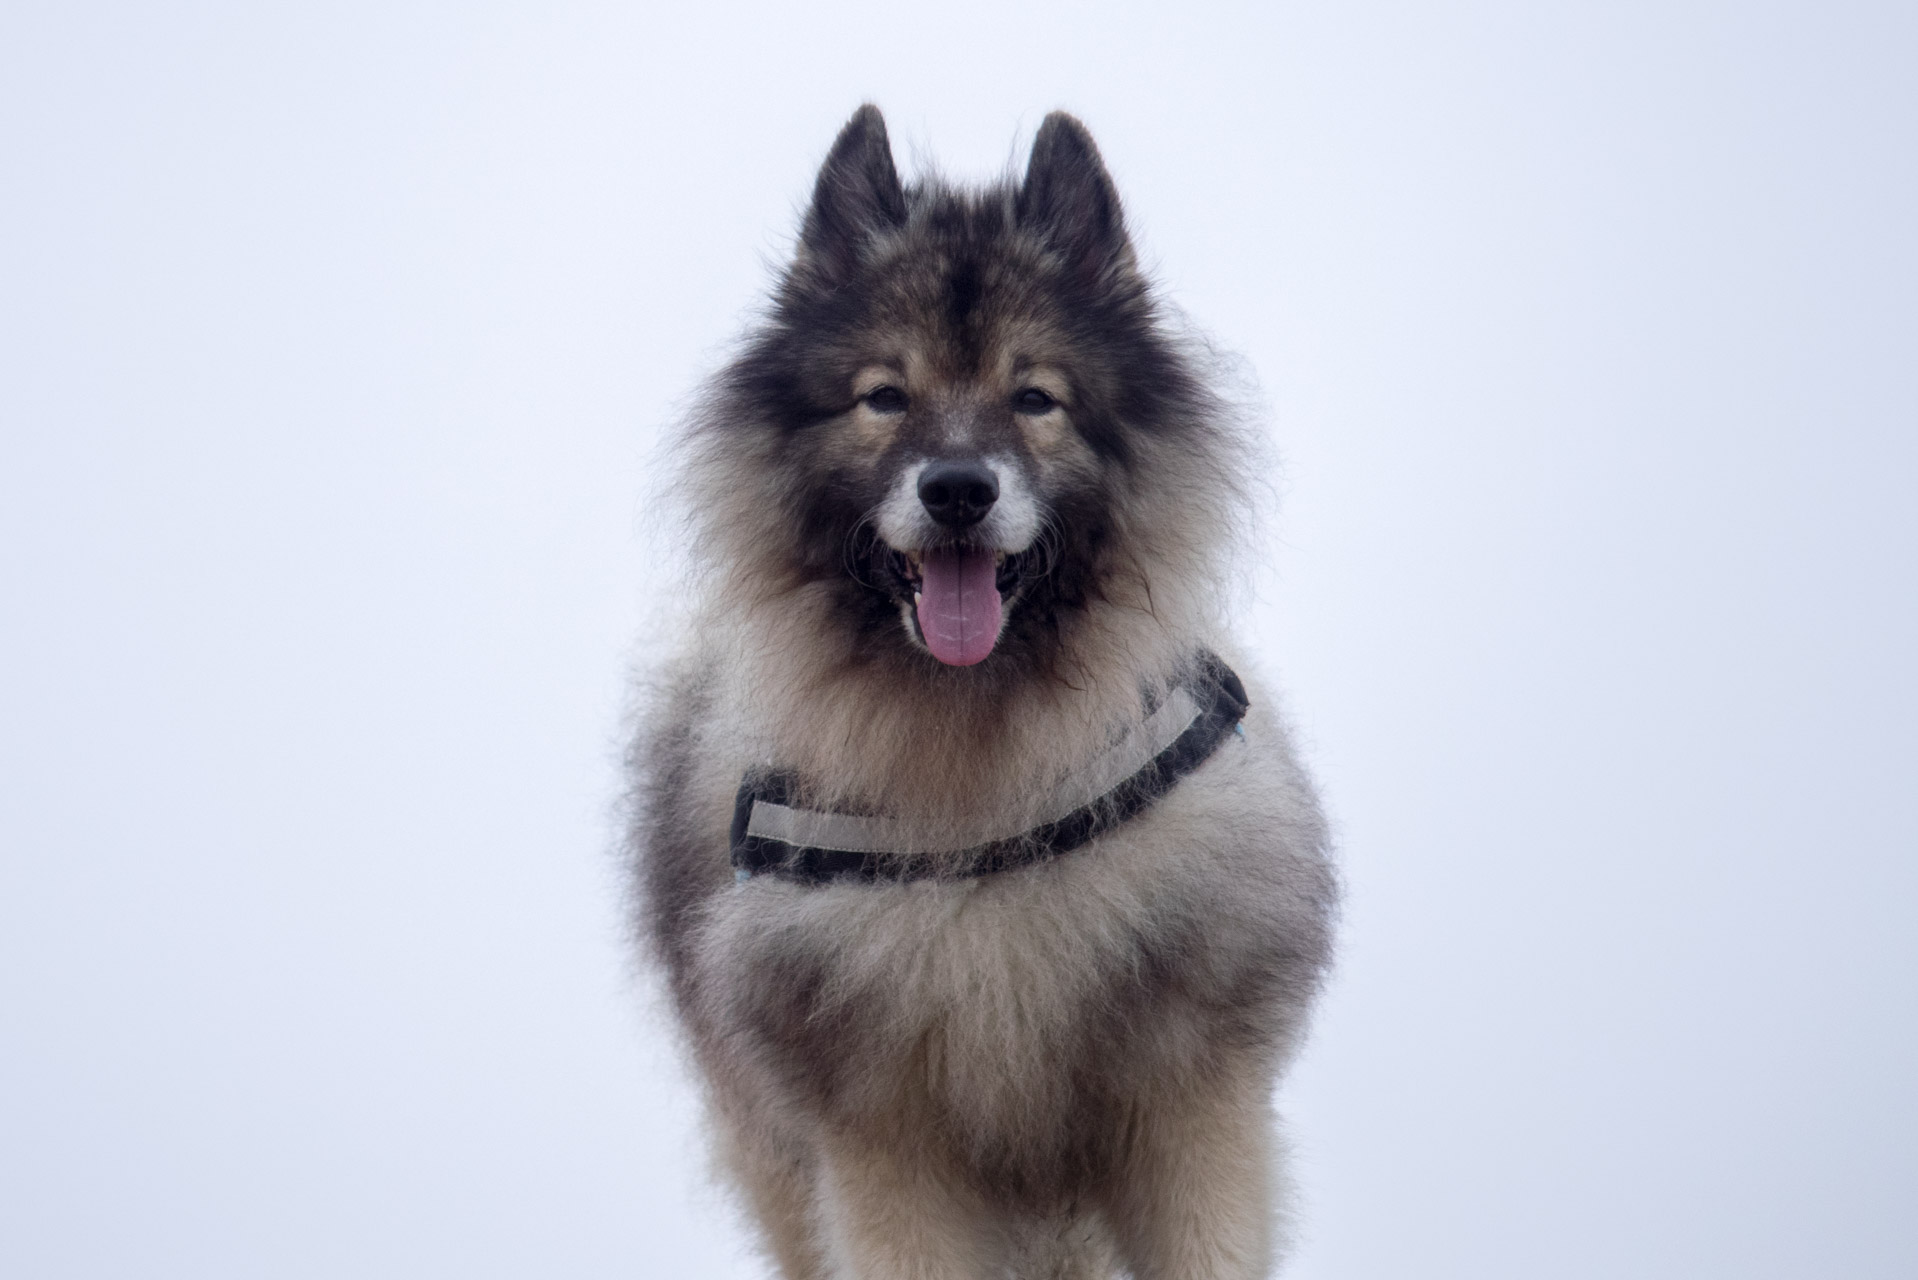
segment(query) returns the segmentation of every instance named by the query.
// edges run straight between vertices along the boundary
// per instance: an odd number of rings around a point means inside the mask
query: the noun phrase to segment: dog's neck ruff
[[[1147,700],[1144,717],[1055,792],[1053,810],[1058,816],[1037,826],[958,849],[926,849],[900,820],[883,816],[808,809],[793,803],[803,789],[793,773],[772,769],[749,770],[739,788],[731,832],[731,860],[740,882],[765,873],[808,884],[847,879],[870,882],[977,877],[1031,865],[1073,850],[1144,812],[1183,778],[1204,763],[1239,725],[1250,705],[1238,676],[1213,654],[1201,652],[1159,700]]]

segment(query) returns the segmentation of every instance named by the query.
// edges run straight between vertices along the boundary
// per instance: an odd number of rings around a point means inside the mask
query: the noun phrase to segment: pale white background
[[[1918,444],[1918,10],[1894,3],[1327,3],[1220,6],[95,5],[11,0],[0,22],[0,1272],[10,1277],[760,1277],[724,1204],[702,1181],[690,1091],[626,957],[611,842],[625,668],[670,600],[643,499],[653,444],[750,315],[831,134],[864,97],[886,108],[903,160],[981,177],[1004,169],[1055,105],[1091,123],[1170,297],[1250,364],[1286,467],[1250,640],[1286,692],[1337,819],[1350,893],[1341,964],[1308,1053],[1283,1091],[1305,1194],[1295,1278],[1909,1277],[1918,1273],[1918,679]]]

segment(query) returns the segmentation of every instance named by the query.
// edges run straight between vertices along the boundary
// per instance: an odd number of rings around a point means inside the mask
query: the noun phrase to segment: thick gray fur
[[[1298,1045],[1328,958],[1336,889],[1320,808],[1269,697],[1222,628],[1223,562],[1244,524],[1247,438],[1191,347],[1172,333],[1135,261],[1116,190],[1084,126],[1062,113],[1046,118],[1024,179],[978,190],[899,182],[879,112],[855,114],[823,166],[796,253],[764,320],[709,388],[685,433],[683,486],[699,545],[680,658],[659,675],[636,746],[632,846],[641,925],[703,1078],[719,1160],[787,1280],[1094,1280],[1250,1280],[1275,1266],[1283,1187],[1271,1090]],[[811,801],[900,818],[934,851],[1034,814],[1201,648],[1222,653],[1248,680],[1253,706],[1244,731],[1143,815],[1071,854],[996,876],[814,885],[767,876],[736,884],[727,850],[734,795],[745,770],[776,764],[809,781]],[[1005,631],[977,666],[944,666],[922,644],[912,612],[915,467],[954,456],[992,460],[1007,508],[1029,516],[973,537],[1005,559]]]

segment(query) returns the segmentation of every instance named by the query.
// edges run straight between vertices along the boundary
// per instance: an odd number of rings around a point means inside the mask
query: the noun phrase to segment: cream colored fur
[[[648,929],[705,1084],[721,1162],[784,1280],[1255,1280],[1274,1265],[1281,1177],[1270,1089],[1297,1045],[1327,957],[1335,891],[1322,817],[1270,697],[1222,627],[1226,556],[1244,519],[1245,437],[1196,372],[1181,385],[1179,422],[1130,427],[1124,465],[1096,452],[1065,406],[1031,422],[1006,416],[1018,351],[1045,346],[1048,369],[1090,368],[1020,289],[1030,273],[1068,268],[1005,231],[1006,321],[973,374],[939,352],[936,308],[918,338],[928,373],[897,374],[943,448],[967,431],[996,432],[1034,503],[1100,501],[1096,589],[1059,613],[1040,662],[942,669],[902,629],[879,648],[847,622],[848,584],[793,556],[796,493],[822,467],[866,486],[874,511],[898,488],[881,416],[858,408],[850,371],[844,416],[807,426],[800,457],[793,435],[747,420],[748,403],[720,395],[689,433],[679,494],[689,506],[699,558],[683,655],[664,677],[639,748],[635,839]],[[929,879],[802,883],[771,874],[736,883],[726,843],[737,788],[748,770],[777,765],[811,782],[808,803],[883,813],[922,834],[906,852],[944,850],[1045,819],[1059,781],[1085,766],[1199,650],[1219,652],[1248,680],[1252,706],[1243,730],[1148,810],[1075,851],[1009,872],[964,878],[935,851],[919,854]],[[814,199],[828,205],[875,184],[866,218],[894,217],[879,117],[867,108],[843,134]],[[919,255],[931,290],[948,260],[911,210],[933,206],[989,224],[1011,192],[973,200],[938,190],[902,199],[906,222],[875,235],[873,254]],[[1053,117],[1033,162],[1077,168],[1079,184],[1106,181],[1080,125]],[[839,208],[793,269],[797,289],[861,251],[823,239],[853,215]],[[894,340],[886,328],[848,368],[869,381]],[[1133,288],[1129,245],[1111,254],[1114,289]],[[1153,351],[1177,345],[1151,327]]]

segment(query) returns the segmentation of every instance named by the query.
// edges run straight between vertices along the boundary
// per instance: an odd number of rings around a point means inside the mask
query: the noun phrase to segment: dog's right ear
[[[1075,275],[1094,280],[1110,269],[1130,267],[1133,257],[1116,189],[1087,128],[1069,113],[1054,111],[1045,117],[1034,140],[1026,176],[1015,198],[1018,223],[1037,232],[1059,252]]]
[[[876,234],[903,226],[906,220],[905,196],[894,164],[884,119],[875,105],[862,105],[842,129],[820,171],[800,236],[801,260],[809,260],[829,283],[839,283],[851,275],[865,246]]]

